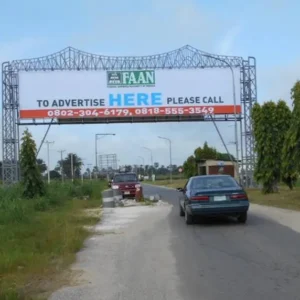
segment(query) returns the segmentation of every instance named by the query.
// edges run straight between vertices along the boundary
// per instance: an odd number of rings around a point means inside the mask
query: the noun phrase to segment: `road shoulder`
[[[86,242],[86,246],[78,255],[78,260],[71,269],[82,272],[79,285],[71,287],[66,287],[56,292],[51,296],[50,300],[71,299],[85,299],[89,300],[108,299],[141,299],[146,300],[155,299],[159,300],[168,299],[180,300],[176,283],[180,281],[177,276],[176,261],[170,248],[172,234],[168,219],[173,206],[166,203],[161,203],[156,205],[146,206],[135,206],[108,208],[103,208],[102,221],[94,228],[95,234]],[[110,192],[104,192],[104,196],[109,196]]]
[[[300,212],[298,211],[291,210],[274,207],[269,206],[265,206],[257,204],[251,204],[250,210],[252,211],[250,212],[260,216],[278,223],[291,229],[299,233],[300,233]]]

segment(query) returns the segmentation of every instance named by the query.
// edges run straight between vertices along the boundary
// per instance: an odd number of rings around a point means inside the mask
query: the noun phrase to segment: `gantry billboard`
[[[156,69],[134,70],[112,70],[108,71],[100,70],[76,71],[72,70],[52,71],[19,72],[19,119],[35,119],[92,118],[170,116],[190,116],[210,114],[228,114],[241,113],[240,96],[240,68],[233,69],[235,77],[236,111],[234,106],[233,87],[233,79],[228,69],[216,68],[209,68],[205,69]]]

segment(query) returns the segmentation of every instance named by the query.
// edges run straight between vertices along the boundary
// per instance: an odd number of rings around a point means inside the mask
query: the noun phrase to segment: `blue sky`
[[[40,56],[50,54],[70,46],[89,52],[108,55],[144,55],[164,52],[178,48],[187,44],[207,52],[228,55],[255,56],[257,60],[258,98],[260,102],[282,98],[290,102],[290,89],[296,80],[300,78],[300,43],[299,37],[300,20],[298,16],[300,9],[300,2],[295,0],[259,0],[247,1],[229,0],[225,1],[175,0],[117,0],[113,1],[89,0],[63,0],[59,1],[17,0],[11,2],[0,0],[0,61]],[[150,156],[141,146],[152,148],[154,160],[162,164],[168,164],[168,148],[165,142],[157,138],[158,133],[172,139],[173,143],[173,163],[180,164],[199,145],[203,144],[206,139],[209,144],[216,146],[221,152],[225,150],[212,124],[192,123],[173,123],[169,124],[70,126],[51,127],[47,140],[55,141],[51,151],[51,168],[59,158],[57,150],[64,149],[68,152],[74,151],[84,158],[86,163],[94,163],[94,133],[116,132],[116,137],[108,137],[99,141],[99,153],[116,153],[122,164],[128,163],[132,164],[141,163],[137,156],[144,156],[146,163],[150,163]],[[233,127],[228,123],[222,123],[220,128],[226,142],[233,141],[234,136]],[[30,127],[38,145],[47,127]],[[41,157],[46,159],[46,146],[41,149]],[[229,146],[230,150],[234,151],[234,146]]]

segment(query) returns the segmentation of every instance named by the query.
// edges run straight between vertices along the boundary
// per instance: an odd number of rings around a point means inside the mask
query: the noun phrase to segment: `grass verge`
[[[250,202],[253,203],[261,205],[270,206],[280,208],[300,211],[300,188],[298,187],[297,187],[293,190],[292,191],[285,187],[280,186],[278,193],[268,194],[265,195],[261,193],[261,191],[257,189],[248,189],[247,191],[249,198]]]
[[[279,193],[269,194],[266,195],[262,194],[260,190],[256,189],[247,189],[248,196],[251,203],[269,206],[300,211],[300,187],[297,185],[294,190],[290,191],[286,186],[280,186]],[[149,181],[145,181],[145,183],[169,187],[173,188],[182,187],[186,184],[187,179],[180,179],[178,180],[174,180],[171,185],[169,180],[161,180],[153,182]]]
[[[101,182],[71,183],[51,183],[47,188],[47,194],[42,198],[29,200],[22,198],[20,186],[0,190],[0,299],[12,300],[17,299],[41,299],[40,295],[47,297],[47,293],[59,287],[65,282],[58,277],[75,259],[76,253],[82,248],[84,241],[91,233],[83,227],[93,225],[99,221],[99,216],[83,213],[84,209],[100,207],[102,200],[101,192],[105,187],[105,183]]]

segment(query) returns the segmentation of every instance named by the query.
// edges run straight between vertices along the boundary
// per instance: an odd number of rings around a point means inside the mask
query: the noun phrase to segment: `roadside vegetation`
[[[42,299],[37,297],[42,295],[46,299],[51,291],[73,278],[69,273],[68,278],[63,276],[64,271],[75,259],[76,252],[80,250],[85,240],[90,234],[85,225],[91,226],[99,221],[100,214],[91,214],[85,213],[85,209],[99,209],[102,201],[101,192],[106,186],[106,182],[98,180],[70,181],[66,180],[63,184],[60,180],[47,184],[43,179],[35,157],[36,149],[35,143],[29,132],[25,131],[23,136],[20,157],[20,162],[22,169],[22,181],[18,184],[0,189],[0,299]]]
[[[289,209],[300,210],[300,104],[300,81],[297,81],[291,90],[292,108],[290,108],[284,100],[272,101],[268,101],[261,104],[254,104],[252,112],[256,158],[256,163],[254,171],[254,177],[258,187],[257,189],[248,189],[247,191],[251,202],[259,204],[272,206]],[[183,165],[183,171],[186,179],[197,174],[197,161],[204,159],[235,160],[234,156],[218,152],[215,148],[211,147],[205,142],[203,146],[195,149],[193,154],[187,158]],[[170,187],[182,187],[185,183],[187,179],[175,180],[172,183],[167,179],[147,183],[162,185]],[[244,171],[242,168],[240,176],[244,177]]]

